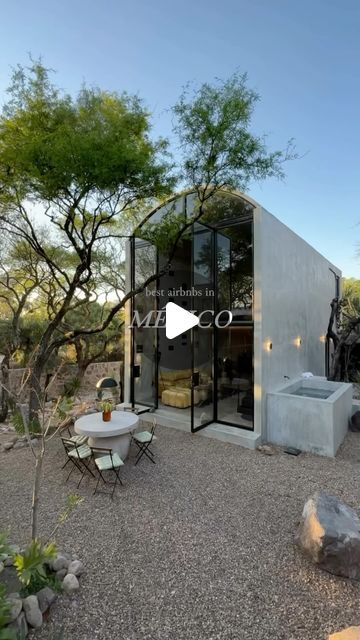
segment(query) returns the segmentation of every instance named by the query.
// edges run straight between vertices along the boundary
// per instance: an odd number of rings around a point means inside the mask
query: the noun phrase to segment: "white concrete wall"
[[[262,438],[266,440],[266,392],[275,390],[286,382],[285,376],[296,377],[305,371],[310,371],[315,375],[325,375],[325,337],[330,311],[330,303],[335,294],[335,278],[330,268],[340,275],[342,274],[336,267],[281,222],[263,208],[257,207],[255,211],[254,230],[254,259],[255,281],[254,309],[255,327],[255,402],[258,406],[258,420],[261,406],[261,426]],[[297,338],[301,338],[301,345],[296,347],[295,342]],[[271,342],[272,350],[267,348]]]

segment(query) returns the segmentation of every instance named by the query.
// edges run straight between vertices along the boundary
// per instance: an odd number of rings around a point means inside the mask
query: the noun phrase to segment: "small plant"
[[[111,401],[107,400],[100,402],[100,406],[102,410],[102,417],[104,422],[110,421],[111,419],[111,412],[113,408],[113,405]]]
[[[10,620],[10,614],[11,608],[6,596],[6,590],[4,585],[0,584],[0,640],[16,640],[16,634],[15,630],[7,628],[6,627]]]
[[[104,412],[111,412],[113,409],[113,403],[109,400],[105,400],[100,403],[101,410]]]
[[[49,583],[49,577],[46,568],[46,563],[50,560],[54,559],[56,554],[56,546],[53,542],[43,546],[39,540],[34,538],[26,548],[23,553],[15,554],[14,559],[14,565],[17,571],[18,578],[26,590],[27,595],[34,593]]]
[[[76,395],[79,391],[81,386],[81,382],[79,378],[75,375],[74,377],[64,383],[64,396],[68,397],[72,397]]]

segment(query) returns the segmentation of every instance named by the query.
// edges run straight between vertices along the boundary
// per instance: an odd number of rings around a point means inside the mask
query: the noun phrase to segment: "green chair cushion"
[[[87,443],[87,436],[81,435],[75,435],[70,438],[70,440],[73,442],[79,445]]]
[[[84,459],[87,458],[91,456],[91,450],[87,444],[82,445],[76,449],[71,450],[68,454],[71,458],[72,457],[80,459]]]
[[[133,437],[138,442],[143,444],[151,441],[152,440],[156,440],[156,436],[154,434],[153,437],[149,431],[142,431],[144,432],[135,433]]]
[[[103,471],[112,469],[113,467],[118,468],[124,465],[124,463],[118,454],[115,451],[112,456],[108,455],[95,458],[95,463],[99,470]]]

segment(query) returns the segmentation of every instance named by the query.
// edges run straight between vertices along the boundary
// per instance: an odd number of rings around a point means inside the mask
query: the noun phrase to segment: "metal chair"
[[[98,472],[98,478],[96,486],[94,490],[94,495],[97,491],[100,479],[106,484],[114,485],[111,495],[111,499],[113,499],[114,494],[117,483],[123,486],[120,476],[120,469],[124,464],[118,453],[114,452],[110,449],[99,447],[90,447],[93,461],[94,459],[95,466]],[[112,471],[115,475],[114,483],[110,483],[106,481],[103,475],[104,471]]]
[[[87,444],[83,444],[79,445],[71,440],[72,439],[61,438],[66,454],[67,458],[68,458],[65,464],[62,468],[64,468],[68,462],[72,461],[73,465],[67,477],[66,482],[69,480],[71,474],[74,470],[74,468],[77,468],[81,474],[79,482],[77,486],[79,487],[84,475],[88,472],[91,476],[95,478],[95,477],[87,461],[90,461],[91,457],[91,449]]]
[[[157,424],[156,419],[153,415],[152,420],[152,424],[151,431],[144,431],[133,434],[133,440],[137,446],[139,450],[136,459],[135,464],[136,466],[144,454],[151,462],[155,464],[154,455],[150,448],[153,441],[157,439],[154,434]]]
[[[76,435],[78,434],[73,435],[70,429],[70,427],[74,425],[74,420],[72,417],[68,417],[59,427],[58,429],[61,438],[63,432],[67,432],[68,436],[66,439],[70,440],[78,445],[87,443],[87,436],[81,435]],[[67,461],[63,468],[65,467],[68,461]]]

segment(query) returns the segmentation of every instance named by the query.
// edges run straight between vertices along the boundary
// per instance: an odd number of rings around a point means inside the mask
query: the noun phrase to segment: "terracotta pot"
[[[104,422],[107,422],[111,420],[111,412],[110,410],[108,411],[103,411],[102,413],[102,417]]]

